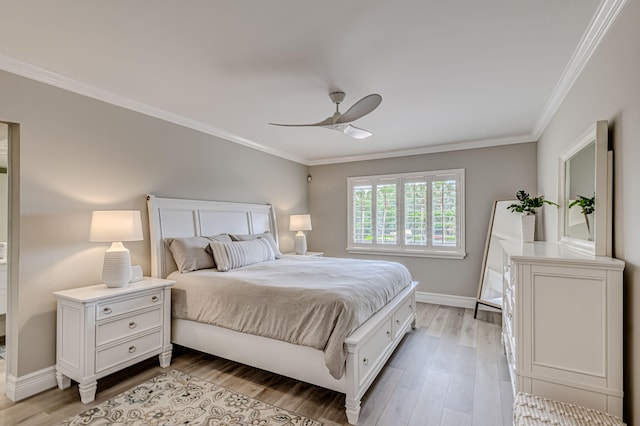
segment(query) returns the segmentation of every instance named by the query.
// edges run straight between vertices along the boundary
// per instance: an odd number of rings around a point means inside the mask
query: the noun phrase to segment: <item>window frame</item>
[[[466,257],[465,238],[465,169],[440,170],[353,177],[347,177],[347,225],[348,231],[346,252],[354,254],[372,254],[398,256],[462,259]],[[426,245],[407,244],[404,237],[397,238],[396,244],[381,244],[377,242],[377,204],[376,191],[378,183],[396,182],[396,216],[397,226],[396,235],[405,236],[405,183],[427,181],[427,208],[428,220]],[[432,231],[432,221],[433,215],[432,206],[433,180],[455,177],[456,183],[456,230],[458,238],[456,246],[433,246]],[[355,226],[353,213],[354,203],[354,187],[364,185],[372,185],[371,213],[372,221],[372,243],[355,243],[354,238],[354,230]]]

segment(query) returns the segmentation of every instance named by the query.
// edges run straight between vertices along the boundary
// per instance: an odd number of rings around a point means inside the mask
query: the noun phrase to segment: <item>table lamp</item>
[[[143,239],[140,211],[131,211],[116,210],[112,211],[93,211],[92,215],[89,242],[112,242],[111,246],[105,252],[102,275],[103,282],[109,287],[122,287],[128,285],[131,275],[131,263],[129,250],[123,245],[122,241],[139,241]]]
[[[305,254],[307,250],[306,236],[303,231],[312,230],[310,215],[308,214],[304,214],[300,215],[291,215],[290,220],[289,231],[298,231],[295,237],[294,246],[294,250],[296,254],[301,255]]]

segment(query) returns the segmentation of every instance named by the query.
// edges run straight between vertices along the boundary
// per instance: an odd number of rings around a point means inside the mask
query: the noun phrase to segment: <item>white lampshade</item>
[[[112,211],[93,211],[92,215],[89,242],[139,241],[143,239],[140,211],[118,210]]]
[[[299,255],[303,255],[306,253],[307,249],[306,237],[303,231],[312,230],[310,215],[308,214],[304,214],[300,215],[290,215],[290,223],[289,227],[290,231],[298,231],[295,237],[294,244],[294,249],[295,253]]]
[[[311,220],[309,214],[303,214],[301,215],[291,215],[290,220],[289,231],[305,231],[312,230]]]
[[[122,287],[129,283],[131,276],[131,263],[129,250],[123,245],[121,241],[138,241],[143,239],[140,211],[93,211],[92,216],[89,241],[94,242],[112,242],[111,246],[106,250],[103,267],[102,278],[107,287]]]

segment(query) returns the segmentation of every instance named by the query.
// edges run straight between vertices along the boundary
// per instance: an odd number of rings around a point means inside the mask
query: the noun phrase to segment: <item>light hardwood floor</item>
[[[432,425],[511,425],[513,400],[505,357],[500,342],[500,314],[479,311],[477,320],[473,318],[473,310],[418,303],[417,328],[405,337],[393,356],[363,399],[359,425],[373,426]],[[338,393],[198,352],[176,346],[170,368],[176,369],[289,410],[324,421],[327,426],[348,424],[344,412],[344,396]],[[84,406],[79,400],[77,385],[63,391],[55,388],[17,403],[10,402],[4,395],[4,379],[0,382],[0,425],[52,425],[102,402],[163,372],[154,358],[99,380],[96,401]],[[0,375],[4,378],[5,367],[3,360],[0,364]]]

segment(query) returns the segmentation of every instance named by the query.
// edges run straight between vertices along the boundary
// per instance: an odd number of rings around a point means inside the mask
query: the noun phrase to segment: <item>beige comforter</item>
[[[183,274],[175,272],[168,277],[177,281],[172,290],[173,317],[212,324],[242,332],[273,338],[295,344],[308,346],[324,351],[325,362],[332,376],[338,379],[342,376],[346,359],[345,338],[412,282],[410,273],[403,265],[394,262],[318,257],[302,257],[285,256],[278,260],[250,265],[227,272],[219,272],[214,269],[201,270]]]

